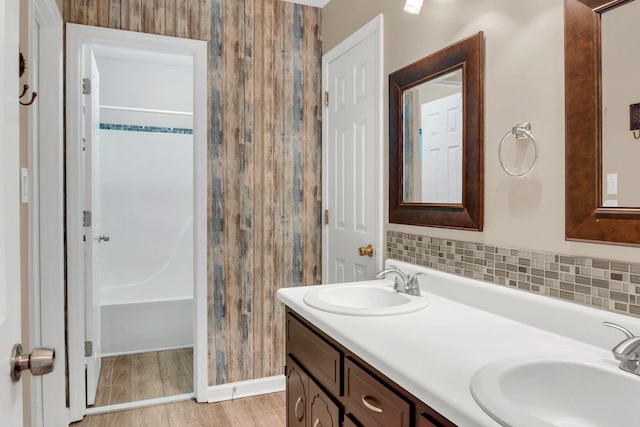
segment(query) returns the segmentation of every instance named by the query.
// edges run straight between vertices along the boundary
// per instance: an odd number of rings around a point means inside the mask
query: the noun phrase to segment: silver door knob
[[[107,242],[110,241],[110,235],[108,234],[99,234],[98,237],[98,241],[99,243],[103,241]]]
[[[32,375],[36,376],[48,374],[53,371],[55,363],[55,350],[50,348],[35,348],[31,354],[23,354],[22,344],[15,344],[12,350],[10,362],[11,366],[11,377],[14,382],[20,381],[22,370],[30,370]]]

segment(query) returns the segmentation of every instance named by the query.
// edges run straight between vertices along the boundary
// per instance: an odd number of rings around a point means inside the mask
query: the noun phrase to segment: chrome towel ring
[[[500,143],[498,155],[500,164],[504,171],[511,176],[516,177],[523,177],[530,174],[536,166],[538,158],[538,151],[536,142],[534,137],[530,131],[531,127],[530,123],[527,122],[519,124],[512,128],[502,139]],[[515,135],[516,141],[530,139],[534,149],[534,160],[530,167],[522,173],[516,173],[505,166],[502,153],[504,143],[511,135]]]

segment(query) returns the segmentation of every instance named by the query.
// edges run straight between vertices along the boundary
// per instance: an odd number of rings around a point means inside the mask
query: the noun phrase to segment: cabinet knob
[[[313,425],[313,427],[322,427],[322,425],[319,418],[317,419],[316,419]]]
[[[377,405],[370,403],[369,402],[370,399],[372,402],[376,402],[371,397],[364,395],[362,397],[362,402],[365,407],[370,410],[374,412],[381,413],[383,412],[382,408]]]

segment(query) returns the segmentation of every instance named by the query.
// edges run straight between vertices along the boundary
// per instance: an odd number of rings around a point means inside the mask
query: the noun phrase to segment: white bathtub
[[[186,297],[181,299],[148,301],[133,301],[101,306],[102,356],[193,346],[193,298]]]
[[[148,278],[138,282],[120,285],[103,286],[100,293],[101,305],[101,340],[103,355],[118,354],[193,346],[193,258],[189,246],[192,241],[190,233],[192,229],[192,223],[185,227],[181,240],[165,265],[155,274]]]

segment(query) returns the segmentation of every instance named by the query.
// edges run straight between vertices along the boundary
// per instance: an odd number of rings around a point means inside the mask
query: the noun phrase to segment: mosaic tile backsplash
[[[593,258],[572,256],[502,247],[395,232],[387,232],[387,257],[396,259],[446,272],[564,300],[636,317],[640,317],[640,264],[628,263]]]

